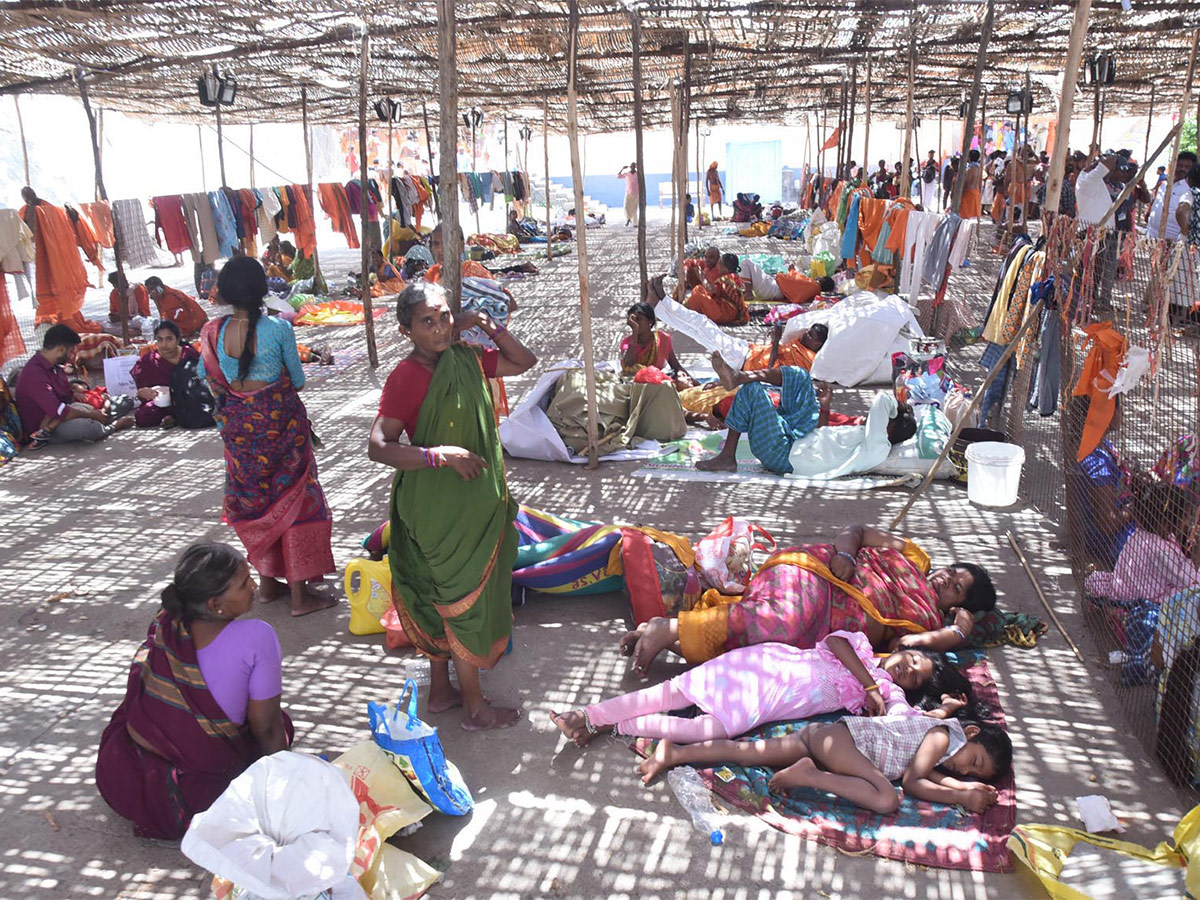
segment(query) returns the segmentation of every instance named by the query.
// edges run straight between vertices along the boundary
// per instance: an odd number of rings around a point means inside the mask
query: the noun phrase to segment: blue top
[[[257,323],[255,335],[255,357],[246,378],[270,384],[280,378],[285,366],[295,388],[300,389],[306,382],[292,325],[280,318],[263,315]],[[232,316],[227,316],[221,325],[216,348],[222,373],[228,382],[238,381],[238,359],[228,355],[225,349],[225,331]],[[203,358],[198,367],[197,373],[202,379],[207,374]]]
[[[1116,534],[1110,535],[1103,532],[1098,525],[1089,490],[1080,491],[1085,548],[1092,556],[1110,567],[1114,565],[1126,541],[1134,529],[1134,523],[1130,522]],[[1094,451],[1077,464],[1093,485],[1116,487],[1119,493],[1123,485],[1123,473],[1109,441],[1103,441]]]

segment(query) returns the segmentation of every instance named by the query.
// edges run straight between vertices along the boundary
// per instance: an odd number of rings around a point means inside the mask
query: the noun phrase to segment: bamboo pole
[[[641,29],[640,16],[635,7],[630,7],[628,13],[631,25],[633,93],[633,107],[635,142],[635,153],[638,172],[638,213],[636,242],[637,246],[640,286],[639,300],[647,295],[649,282],[648,276],[646,221],[646,185],[644,169],[643,98],[643,81],[641,63]]]
[[[19,95],[14,92],[13,97],[14,105],[21,143],[23,157],[24,169],[25,185],[29,187],[31,180],[30,169],[26,138],[19,103]]]
[[[1056,612],[1049,603],[1016,538],[1011,531],[1007,531],[1007,538],[1010,545],[1016,554],[1034,589],[1041,601],[1048,614],[1080,662],[1085,662],[1083,653],[1069,634]]]
[[[386,182],[383,188],[386,193],[388,206],[387,210],[386,233],[383,237],[383,242],[388,248],[388,252],[385,258],[390,264],[392,226],[394,210],[394,201],[391,187],[392,183],[394,162],[393,145],[393,117],[391,99],[389,98],[386,107],[388,118],[388,141],[387,145],[388,159]]]
[[[889,530],[895,531],[903,520],[915,502],[925,491],[932,482],[962,431],[982,403],[988,389],[1016,351],[1027,333],[1040,318],[1041,305],[1040,302],[1030,309],[1025,320],[977,390],[966,412],[959,420],[939,455],[920,484],[914,491],[889,526]]]
[[[1155,85],[1152,81],[1151,86],[1149,108],[1144,152],[1143,156],[1144,160],[1148,156],[1151,136],[1150,132],[1153,124],[1155,97]]]
[[[987,47],[991,37],[994,20],[994,0],[988,0],[985,16],[981,29],[980,39],[966,119],[964,123],[960,162],[958,173],[954,180],[951,209],[957,213],[961,208],[961,202],[973,136],[975,117],[979,104],[983,71],[986,65]],[[1090,4],[1090,0],[1079,0],[1077,2]]]
[[[673,253],[677,243],[678,179],[679,157],[679,101],[677,79],[673,78],[669,81],[671,125],[672,129],[672,163],[670,180],[672,191],[671,216],[669,230],[668,245]],[[678,259],[677,263],[679,268],[676,274],[682,278],[682,259]]]
[[[442,262],[442,280],[452,312],[456,315],[461,311],[461,272],[462,239],[459,217],[457,166],[458,86],[456,48],[456,11],[455,0],[437,0],[438,18],[438,78],[440,129],[439,189],[441,196],[440,223],[442,227],[442,259],[434,262]]]
[[[1164,197],[1158,237],[1160,240],[1164,239],[1167,227],[1168,215],[1171,211],[1170,201],[1175,175],[1175,164],[1179,154],[1182,135],[1182,124],[1176,131],[1173,151],[1167,162],[1168,174],[1167,182],[1163,185]],[[1198,45],[1200,45],[1200,28],[1193,32],[1193,38],[1177,123],[1183,123],[1187,114],[1193,82]]]
[[[470,124],[471,138],[472,172],[473,176],[477,175],[477,139],[475,110],[473,107],[470,113],[471,120]],[[480,223],[480,209],[482,202],[482,197],[478,197],[475,206],[476,235],[482,231]]]
[[[851,75],[851,88],[846,145],[847,149],[846,156],[848,162],[853,162],[853,140],[857,110],[857,95],[858,91],[857,70],[858,59],[856,55],[852,60]],[[853,177],[853,172],[849,171],[847,177]]]
[[[680,125],[679,138],[680,142],[678,179],[676,190],[678,196],[679,216],[681,238],[679,244],[679,260],[683,260],[682,251],[688,239],[688,227],[686,213],[686,197],[688,181],[687,146],[690,129],[691,81],[692,55],[690,41],[685,45],[684,62],[684,78],[681,86],[680,107]]]
[[[202,126],[198,124],[197,131],[200,159],[202,187],[203,191],[207,194],[207,187],[205,167],[205,163]]]
[[[76,65],[75,70],[75,78],[88,121],[93,153],[95,171],[94,172],[96,193],[101,201],[108,202],[108,197],[104,182],[97,123],[90,104],[82,66]],[[129,315],[127,298],[121,290],[122,284],[127,286],[122,255],[122,249],[119,229],[113,229],[113,247],[117,276],[117,288],[119,299],[122,341],[124,345],[129,345]]]
[[[373,368],[377,368],[379,364],[374,325],[372,298],[370,290],[370,269],[372,245],[368,232],[368,219],[370,202],[367,155],[367,127],[366,123],[369,59],[369,29],[365,24],[362,29],[360,61],[359,109],[360,214],[362,231],[361,276],[360,283],[361,301],[363,308],[369,364]]]
[[[869,144],[871,117],[872,68],[872,58],[868,53],[867,58],[867,70],[865,94],[865,109],[863,155],[863,164],[868,177],[871,170],[869,152]]]
[[[301,102],[303,141],[306,164],[306,192],[310,207],[315,210],[313,203],[314,186],[311,138],[308,119],[307,86],[301,85]],[[318,249],[316,244],[314,231],[313,263],[314,267],[314,294],[327,294],[327,286],[321,272]]]
[[[432,147],[431,129],[430,128],[426,101],[422,99],[422,113],[424,125],[427,151],[429,162],[429,172],[431,183],[436,174],[434,163],[435,159]],[[432,191],[435,212],[440,222],[441,218],[441,212],[440,197],[441,191],[440,186]]]
[[[847,156],[845,151],[847,100],[847,79],[843,76],[840,87],[838,119],[837,123],[838,139],[836,152],[837,162],[837,169],[835,177],[840,180],[846,178],[845,167]]]
[[[1070,125],[1073,113],[1076,88],[1089,21],[1091,0],[1077,0],[1063,72],[1063,82],[1056,125],[1055,138],[1047,179],[1046,196],[1043,208],[1043,219],[1048,222],[1050,216],[1057,215],[1069,148]]]
[[[1100,105],[1101,91],[1100,78],[1096,77],[1094,81],[1093,114],[1093,129],[1091,143],[1091,147],[1098,147],[1100,134]],[[1099,73],[1097,70],[1097,77]]]
[[[218,97],[214,107],[215,109],[217,133],[217,140],[219,164],[219,169],[222,187],[228,187],[227,183],[223,147],[223,138],[221,108],[221,104]],[[213,68],[214,77],[217,72],[217,67],[214,63]]]
[[[255,178],[255,167],[254,132],[254,126],[252,122],[249,126],[249,150],[250,186],[252,189],[256,187]]]
[[[698,115],[695,120],[695,139],[696,145],[695,149],[696,167],[696,194],[694,195],[695,225],[698,234],[702,227],[701,206],[703,191],[701,180],[702,174],[701,164],[700,131],[700,120]]]
[[[544,194],[546,214],[547,248],[547,261],[552,260],[552,255],[551,251],[552,245],[550,191],[549,156],[548,131],[548,95],[543,95],[543,133],[545,173],[544,182]]]
[[[504,166],[505,174],[509,174],[509,154],[508,127],[507,116],[504,116],[503,121],[504,161]],[[505,195],[505,213],[506,231],[508,222],[510,215],[510,195],[506,190]]]
[[[576,214],[576,250],[580,296],[581,334],[583,346],[587,408],[586,416],[588,468],[595,468],[598,464],[598,411],[596,394],[595,359],[592,329],[588,264],[586,217],[584,210],[584,182],[579,150],[576,74],[576,60],[578,49],[579,15],[578,0],[570,0],[568,98],[568,112],[567,127],[570,150]]]
[[[916,66],[916,12],[915,6],[910,18],[910,32],[907,75],[905,137],[902,158],[902,169],[899,196],[904,199],[911,199],[911,162],[913,130],[914,93]]]

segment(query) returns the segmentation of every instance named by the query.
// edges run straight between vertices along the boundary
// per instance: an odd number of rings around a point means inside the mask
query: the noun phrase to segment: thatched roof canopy
[[[436,4],[430,0],[399,4],[392,0],[158,0],[11,0],[0,3],[0,93],[75,93],[74,72],[79,65],[97,105],[138,114],[199,119],[211,115],[196,100],[196,78],[214,62],[239,82],[238,102],[225,113],[230,122],[294,121],[298,117],[299,85],[307,85],[312,120],[340,124],[356,120],[360,37],[364,23],[371,33],[370,90],[373,99],[389,94],[405,104],[409,123],[423,98],[436,110],[437,62]],[[628,8],[635,5],[641,17],[647,126],[670,122],[665,84],[684,73],[685,48],[691,49],[692,114],[706,121],[795,121],[811,110],[834,105],[837,87],[857,60],[860,87],[868,54],[873,64],[872,115],[902,115],[909,28],[917,30],[916,111],[926,116],[955,110],[973,72],[984,6],[977,0],[941,0],[916,6],[909,0],[646,0],[627,4],[610,0],[581,0],[580,84],[582,126],[593,131],[631,128],[632,47]],[[539,118],[542,98],[550,98],[551,128],[565,123],[567,3],[562,0],[490,0],[457,3],[460,105],[477,105],[517,120]],[[1087,50],[1113,50],[1117,60],[1117,83],[1106,89],[1108,113],[1144,111],[1154,83],[1161,105],[1180,93],[1193,29],[1200,25],[1200,0],[1136,0],[1127,14],[1117,0],[1094,0]],[[998,1],[984,85],[997,98],[1031,73],[1037,111],[1053,112],[1074,9],[1067,2]]]

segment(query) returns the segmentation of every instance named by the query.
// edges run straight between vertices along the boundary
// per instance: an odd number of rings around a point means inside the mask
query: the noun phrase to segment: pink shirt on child
[[[1139,527],[1134,530],[1123,546],[1112,572],[1095,571],[1085,578],[1085,588],[1089,594],[1119,602],[1131,602],[1137,600],[1160,602],[1182,590],[1200,586],[1200,572],[1175,541],[1169,541]]]
[[[866,634],[838,631],[819,642],[814,648],[802,650],[782,643],[764,643],[733,649],[672,679],[672,683],[693,703],[717,719],[730,737],[744,733],[761,724],[774,721],[788,721],[845,709],[856,714],[865,709],[866,691],[859,681],[829,650],[826,641],[835,636],[846,639],[880,688],[889,715],[921,714],[908,705],[904,692],[879,665]]]

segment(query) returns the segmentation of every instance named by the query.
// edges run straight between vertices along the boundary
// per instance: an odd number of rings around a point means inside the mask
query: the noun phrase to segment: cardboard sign
[[[134,396],[137,392],[137,387],[132,376],[132,370],[138,361],[140,356],[119,356],[104,359],[103,365],[106,387],[110,396]]]

